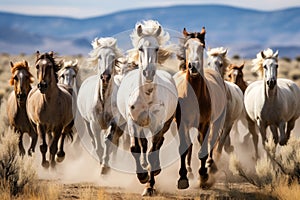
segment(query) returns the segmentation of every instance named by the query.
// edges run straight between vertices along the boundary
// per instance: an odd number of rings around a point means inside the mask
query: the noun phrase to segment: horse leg
[[[136,173],[138,178],[140,182],[140,183],[145,184],[147,181],[148,183],[149,177],[148,173],[141,165],[140,160],[141,148],[139,144],[138,138],[136,137],[131,137],[131,145],[130,150],[135,160],[136,164]]]
[[[186,161],[186,157],[188,153],[191,154],[192,152],[192,146],[189,134],[188,135],[188,131],[189,131],[187,127],[185,127],[185,124],[181,123],[181,126],[179,127],[178,128],[179,137],[180,141],[179,149],[180,159],[180,168],[179,173],[180,177],[177,184],[177,188],[180,189],[185,189],[189,187],[189,183],[187,175]]]
[[[116,152],[119,144],[119,138],[122,136],[123,132],[123,131],[115,122],[111,123],[111,127],[110,131],[105,137],[105,139],[104,144],[105,142],[104,150],[103,163],[101,167],[101,174],[105,174],[108,172],[109,168],[109,157],[112,152]]]
[[[102,131],[98,125],[97,122],[90,122],[87,127],[88,132],[91,138],[91,141],[93,145],[95,152],[99,160],[100,165],[102,165],[103,160],[102,160],[104,149],[102,145],[102,140],[101,138],[103,135]]]
[[[63,149],[64,147],[64,142],[66,135],[66,133],[62,133],[59,144],[59,151],[57,153],[57,157],[56,161],[58,162],[62,162],[63,161],[65,157],[65,153]]]
[[[290,137],[290,133],[293,128],[294,128],[295,122],[293,121],[289,121],[288,124],[286,133],[285,135],[285,130],[286,126],[285,122],[281,122],[279,125],[280,136],[280,140],[279,144],[282,146],[283,145],[285,145]]]
[[[258,135],[256,131],[256,128],[254,120],[253,122],[247,115],[248,127],[249,131],[252,136],[253,144],[254,144],[255,154],[255,159],[257,160],[259,158],[258,149]]]
[[[224,127],[224,130],[221,135],[220,138],[217,149],[217,151],[220,155],[222,152],[223,147],[227,154],[229,154],[233,152],[234,148],[231,144],[230,137],[230,132],[233,125],[234,124],[229,124]]]
[[[40,150],[42,155],[42,165],[44,168],[48,168],[49,166],[49,161],[47,161],[46,156],[47,149],[48,147],[46,141],[46,136],[45,127],[39,124],[37,126],[37,130],[38,134],[41,138],[42,139],[41,143],[42,142],[40,146]]]
[[[285,140],[283,139],[280,140],[280,145],[285,145],[288,141],[290,137],[291,132],[294,128],[295,124],[295,119],[293,119],[287,122],[287,128],[285,136],[286,136]],[[280,133],[280,137],[283,138],[281,135],[281,131]],[[284,127],[281,128],[284,130]]]
[[[186,158],[187,167],[188,177],[192,179],[193,177],[194,179],[194,175],[193,174],[191,165],[192,155],[193,144],[191,143],[189,147],[188,146],[188,150]]]
[[[278,143],[278,139],[279,141],[278,137],[278,133],[277,128],[275,125],[270,125],[270,129],[272,133],[274,142],[276,146]]]
[[[28,155],[31,156],[33,155],[31,154],[35,152],[35,145],[36,147],[38,137],[35,131],[31,130],[29,134],[29,135],[31,139],[31,144],[29,149],[28,150]]]
[[[147,137],[146,139],[143,131],[142,129],[140,140],[139,140],[141,148],[142,148],[142,153],[140,159],[140,160],[142,167],[146,169],[148,165],[147,159],[146,156],[147,151],[148,147],[148,142]]]
[[[262,139],[262,143],[265,148],[265,144],[268,140],[266,136],[266,131],[267,125],[263,122],[260,120],[258,122],[258,127],[261,134]]]
[[[95,137],[93,133],[93,128],[94,130],[93,123],[94,122],[89,122],[84,119],[83,118],[83,122],[89,135],[91,139],[91,143],[92,143],[94,149],[96,149],[96,144]]]
[[[58,142],[60,138],[62,131],[62,129],[57,129],[53,132],[54,134],[51,141],[50,146],[50,156],[48,157],[50,157],[49,161],[50,159],[50,164],[52,168],[54,168],[56,164],[55,157],[57,153],[58,149]]]
[[[23,157],[25,154],[25,150],[23,144],[23,132],[19,131],[17,132],[19,136],[18,146],[19,148],[19,155]]]

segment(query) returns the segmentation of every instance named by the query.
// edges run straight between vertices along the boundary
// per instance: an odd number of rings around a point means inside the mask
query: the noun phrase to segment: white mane
[[[265,56],[265,58],[262,57],[261,52],[257,53],[256,58],[252,60],[253,69],[252,67],[251,71],[254,72],[258,73],[261,78],[263,75],[263,63],[266,58],[272,58],[275,53],[274,53],[272,49],[269,48],[265,50],[264,49],[263,53]]]
[[[114,50],[116,57],[116,59],[122,56],[121,49],[118,48],[116,44],[117,42],[118,41],[114,38],[110,37],[98,38],[96,37],[92,42],[91,44],[93,48],[94,49],[90,51],[88,60],[89,66],[96,66],[98,62],[98,58],[100,54],[101,49],[106,48],[110,48]]]
[[[166,45],[166,42],[169,41],[170,37],[168,32],[165,32],[161,25],[160,26],[159,22],[152,20],[148,20],[146,21],[138,22],[135,26],[135,28],[130,36],[134,47],[137,47],[139,41],[141,37],[139,36],[138,35],[137,30],[140,25],[142,26],[143,34],[145,36],[154,36],[159,27],[161,27],[161,32],[159,36],[157,38],[159,45],[164,46],[162,45]]]

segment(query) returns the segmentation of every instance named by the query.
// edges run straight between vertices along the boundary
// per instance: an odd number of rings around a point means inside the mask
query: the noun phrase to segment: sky
[[[116,12],[131,9],[154,7],[160,7],[178,5],[186,5],[195,4],[199,5],[212,4],[228,5],[237,7],[254,9],[259,10],[269,11],[294,7],[300,7],[300,0],[47,0],[0,0],[0,11],[5,11],[9,12],[34,15],[60,16],[78,18],[85,18],[99,16]]]

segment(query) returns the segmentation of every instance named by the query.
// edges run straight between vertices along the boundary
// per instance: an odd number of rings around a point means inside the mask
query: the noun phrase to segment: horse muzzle
[[[272,78],[272,79],[267,80],[267,84],[270,90],[271,89],[272,90],[275,86],[277,83],[276,79]]]
[[[19,102],[25,102],[27,97],[27,95],[26,94],[21,92],[22,93],[18,93],[16,96],[16,98],[17,98]]]
[[[188,66],[190,73],[191,74],[199,74],[198,70],[197,69],[197,63],[189,63]]]
[[[147,70],[143,70],[143,75],[145,78],[146,82],[151,83],[149,82],[153,82],[155,74],[155,70],[149,70],[151,71]]]
[[[45,93],[47,88],[48,88],[48,84],[45,82],[40,82],[40,84],[39,82],[37,86],[41,93],[44,94]]]
[[[101,78],[103,85],[106,86],[108,85],[111,78],[111,74],[102,74],[100,78]]]

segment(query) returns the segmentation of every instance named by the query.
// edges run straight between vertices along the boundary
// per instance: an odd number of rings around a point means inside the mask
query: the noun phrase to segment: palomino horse
[[[255,125],[257,125],[261,134],[263,146],[266,140],[266,129],[269,125],[271,130],[275,144],[285,145],[290,137],[290,134],[295,125],[295,122],[300,115],[300,89],[293,81],[286,79],[277,79],[278,61],[278,50],[274,54],[272,49],[267,49],[257,54],[257,58],[253,60],[254,67],[259,70],[260,70],[263,76],[263,80],[252,82],[245,91],[244,100],[246,111],[249,117],[248,126],[250,132],[255,139],[255,146],[256,156],[258,159],[258,149],[257,151],[258,136],[256,132]],[[280,137],[278,137],[278,129],[279,127]]]
[[[243,98],[243,93],[239,87],[235,84],[224,80],[226,90],[227,100],[226,115],[223,132],[220,139],[217,150],[220,155],[224,145],[224,149],[227,153],[231,153],[233,150],[230,139],[230,132],[234,123],[240,118],[242,113],[244,109]],[[207,67],[215,70],[220,73],[223,79],[230,61],[226,58],[227,50],[222,47],[218,48],[214,48],[207,51],[208,59],[207,63]]]
[[[29,70],[29,67],[27,61],[19,62],[14,64],[10,61],[11,69],[11,77],[9,82],[11,86],[14,86],[14,91],[12,91],[8,98],[7,107],[7,112],[9,123],[11,128],[13,128],[15,132],[19,134],[19,155],[25,155],[25,150],[23,144],[23,136],[24,132],[27,132],[31,138],[31,144],[28,150],[28,155],[33,155],[31,154],[35,151],[35,147],[37,142],[37,136],[36,131],[29,121],[26,110],[26,105],[27,97],[31,89],[31,83],[33,83],[34,79],[32,75]]]
[[[201,184],[199,185],[203,188],[209,188],[209,173],[206,164],[209,154],[210,156],[209,165],[210,173],[217,170],[212,157],[213,148],[217,141],[222,130],[226,112],[226,92],[224,82],[219,73],[214,70],[205,68],[203,66],[203,59],[204,43],[205,29],[203,28],[201,32],[193,33],[188,33],[185,28],[183,31],[184,39],[182,42],[181,47],[182,54],[185,54],[186,64],[186,70],[178,72],[173,76],[177,86],[179,101],[179,106],[176,112],[176,119],[179,133],[180,141],[179,151],[181,156],[181,166],[179,171],[180,177],[178,181],[178,189],[185,189],[189,187],[189,185],[185,160],[188,153],[192,148],[192,142],[189,134],[189,130],[194,127],[198,129],[198,139],[201,143],[201,147],[198,156],[201,161],[201,166],[199,170]],[[208,147],[210,142],[210,150]]]
[[[173,119],[177,104],[177,92],[174,80],[167,71],[157,70],[157,66],[165,61],[172,54],[163,47],[169,39],[168,33],[164,31],[160,24],[156,21],[150,20],[141,23],[137,23],[135,28],[131,35],[131,37],[134,48],[131,52],[131,55],[138,64],[139,68],[128,73],[123,79],[119,88],[117,98],[117,105],[120,112],[126,120],[129,134],[131,138],[131,151],[136,163],[136,173],[139,180],[142,184],[147,183],[143,195],[152,195],[154,191],[155,176],[159,174],[161,170],[159,152],[164,140],[164,135],[168,130]],[[146,153],[148,140],[152,139],[152,147],[147,154],[149,164],[147,172],[145,164],[140,162],[142,148],[143,152],[143,157]]]
[[[53,52],[41,54],[37,51],[37,59],[35,64],[37,71],[37,75],[38,83],[37,88],[32,89],[29,94],[26,106],[29,119],[35,124],[38,134],[41,138],[40,150],[42,154],[42,167],[49,168],[49,162],[46,158],[46,153],[48,148],[46,139],[46,135],[48,135],[50,147],[50,154],[49,158],[51,166],[54,167],[56,163],[55,160],[55,155],[57,155],[57,161],[60,162],[64,159],[65,154],[62,148],[58,150],[58,141],[62,134],[66,134],[72,137],[72,132],[65,131],[66,127],[73,122],[72,107],[72,98],[69,92],[63,87],[57,84],[58,80],[57,74],[59,67],[54,58]]]
[[[89,53],[90,57],[88,61],[91,66],[98,66],[98,73],[89,77],[83,82],[78,92],[77,105],[78,110],[82,117],[87,131],[92,139],[92,143],[98,157],[101,167],[101,174],[105,174],[109,168],[109,163],[108,165],[111,142],[117,145],[117,141],[114,138],[118,135],[123,135],[123,130],[117,126],[114,116],[113,110],[118,110],[113,108],[114,104],[113,104],[115,96],[111,95],[115,89],[116,85],[114,81],[113,82],[115,73],[114,70],[116,64],[116,60],[122,56],[121,50],[117,46],[115,38],[108,37],[104,38],[96,39],[92,42],[93,50]],[[100,134],[101,130],[107,130],[111,125],[111,131],[107,133],[105,140],[105,149],[102,148],[101,139],[102,135]]]
[[[77,85],[76,78],[78,71],[78,61],[77,58],[74,62],[72,61],[63,61],[61,68],[58,72],[58,78],[59,82],[58,83],[66,85],[70,87],[71,88],[73,88],[72,93],[74,92],[76,97],[77,95],[78,89]]]
[[[64,60],[60,62],[60,70],[57,72],[58,76],[58,84],[61,84],[65,86],[72,96],[72,101],[73,101],[72,105],[73,115],[75,117],[77,113],[77,107],[76,103],[78,90],[78,82],[76,81],[76,77],[78,73],[78,61],[77,59],[74,61],[66,61]],[[66,134],[62,134],[62,136],[60,142],[60,149],[63,149],[64,142]],[[73,128],[74,122],[72,122],[65,131],[73,131]],[[80,140],[80,139],[77,133],[76,138],[74,144],[79,144]]]

